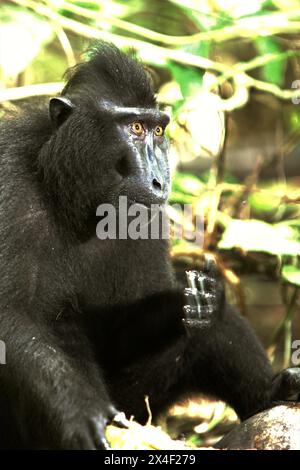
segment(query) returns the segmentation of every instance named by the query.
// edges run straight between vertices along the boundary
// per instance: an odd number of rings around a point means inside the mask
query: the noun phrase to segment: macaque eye
[[[156,126],[155,131],[155,135],[158,136],[162,136],[164,133],[164,129],[160,126]]]
[[[140,135],[143,134],[144,130],[143,125],[139,122],[135,122],[131,125],[131,129],[136,135]]]

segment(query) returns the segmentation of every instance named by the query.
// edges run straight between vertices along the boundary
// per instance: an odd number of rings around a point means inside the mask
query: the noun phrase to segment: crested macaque
[[[20,114],[1,123],[0,140],[1,217],[0,222],[0,338],[6,345],[6,364],[0,365],[0,447],[5,448],[32,449],[104,449],[109,447],[104,434],[107,422],[125,426],[121,411],[143,423],[148,416],[144,400],[147,394],[154,417],[181,396],[197,392],[210,394],[228,402],[243,420],[279,400],[294,398],[300,392],[300,369],[288,369],[275,376],[263,348],[246,322],[226,301],[222,281],[212,261],[205,262],[202,272],[189,274],[190,284],[184,289],[177,283],[170,259],[168,239],[100,239],[96,234],[98,206],[102,204],[117,206],[120,195],[149,209],[153,203],[165,208],[170,188],[170,173],[168,161],[168,143],[164,132],[170,118],[158,107],[150,78],[140,63],[130,54],[126,55],[111,44],[100,43],[87,62],[79,64],[68,72],[66,85],[61,94],[45,103],[25,107]],[[201,314],[206,320],[202,326]]]

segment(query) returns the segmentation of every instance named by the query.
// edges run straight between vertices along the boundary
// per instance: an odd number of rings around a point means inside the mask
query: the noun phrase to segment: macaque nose
[[[154,189],[155,189],[156,192],[162,192],[164,189],[164,183],[162,179],[154,178],[153,179],[152,184]]]

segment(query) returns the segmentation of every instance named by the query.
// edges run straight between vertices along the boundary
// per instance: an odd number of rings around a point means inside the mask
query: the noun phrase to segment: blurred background
[[[153,79],[161,106],[173,116],[168,132],[171,144],[170,156],[173,174],[173,184],[170,203],[191,204],[204,215],[205,242],[200,246],[186,239],[173,241],[172,254],[178,272],[201,266],[202,253],[213,252],[224,275],[230,301],[236,304],[254,327],[261,338],[275,367],[294,365],[295,340],[300,340],[300,13],[300,0],[130,0],[126,1],[58,0],[1,0],[0,5],[0,119],[5,119],[10,110],[18,110],[29,99],[44,99],[61,91],[65,69],[88,57],[88,47],[97,39],[109,40],[124,50],[133,49],[146,66]],[[232,427],[237,418],[225,404],[197,398],[173,408],[160,422],[175,437],[185,437],[196,445],[210,444]],[[169,216],[178,224],[189,224],[172,205]]]

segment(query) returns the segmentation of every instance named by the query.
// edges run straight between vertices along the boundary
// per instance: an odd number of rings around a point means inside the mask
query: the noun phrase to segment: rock
[[[300,404],[292,403],[278,406],[262,412],[248,419],[236,427],[220,441],[215,445],[219,449],[240,449],[275,450],[300,450]]]

